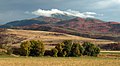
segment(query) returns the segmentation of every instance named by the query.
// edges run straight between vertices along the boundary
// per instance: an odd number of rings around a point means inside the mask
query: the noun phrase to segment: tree
[[[37,46],[38,54],[39,56],[43,56],[45,51],[45,50],[43,42],[39,41],[38,42]]]
[[[68,57],[71,53],[70,54],[71,48],[73,44],[72,40],[65,40],[62,42],[64,45],[63,50],[65,51],[63,52],[65,56]],[[65,54],[66,54],[67,55],[65,55]]]
[[[31,47],[30,48],[31,44],[29,41],[24,41],[26,42],[22,42],[20,46],[21,48],[21,55],[25,56],[29,56]]]
[[[83,46],[85,50],[83,54],[85,55],[92,56],[97,56],[100,52],[100,48],[89,42],[83,42],[85,43],[81,46]]]
[[[57,47],[55,47],[58,51],[57,55],[60,57],[64,57],[75,56],[81,56],[83,54],[84,50],[84,48],[78,43],[74,43],[70,40],[66,40],[61,43],[57,45],[55,46]]]
[[[56,54],[60,57],[64,56],[63,55],[63,50],[64,44],[62,43],[58,44],[57,44],[55,48],[58,50],[58,54]]]
[[[30,40],[32,41],[28,41],[21,43],[21,55],[26,56],[43,56],[45,51],[44,48],[44,44],[40,41]]]
[[[78,43],[73,43],[71,50],[71,56],[76,57],[81,56],[83,54],[84,50],[84,48]]]
[[[32,40],[31,42],[30,40],[31,45],[30,54],[30,56],[43,56],[45,51],[43,43],[40,41],[36,41]]]
[[[50,51],[52,51],[52,55],[53,57],[57,57],[58,50],[55,48],[54,48]]]
[[[58,51],[57,55],[60,57],[67,57],[72,53],[70,53],[73,42],[70,40],[64,40],[63,42],[57,45],[55,46],[57,47],[55,47]]]

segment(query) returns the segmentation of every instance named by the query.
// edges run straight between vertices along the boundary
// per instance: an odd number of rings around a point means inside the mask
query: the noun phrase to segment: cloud
[[[81,13],[81,12],[69,9],[65,11],[57,10],[59,9],[55,9],[47,10],[39,9],[37,10],[32,12],[32,14],[39,16],[45,16],[50,17],[54,14],[59,14],[72,16],[79,17],[86,18],[90,17],[88,18],[95,18],[95,16],[100,15],[94,12],[85,12]],[[28,11],[27,12],[28,14]]]
[[[101,0],[97,2],[96,2],[93,4],[92,5],[93,8],[99,9],[103,9],[111,7],[118,5],[120,5],[120,0]]]

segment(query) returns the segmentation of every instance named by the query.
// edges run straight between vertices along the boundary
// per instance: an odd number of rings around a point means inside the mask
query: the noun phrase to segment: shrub
[[[21,46],[21,55],[25,56],[29,56],[31,47],[30,48],[31,44],[29,41],[24,41],[26,42],[21,43],[20,48]]]
[[[50,50],[45,50],[44,56],[53,56],[52,51]]]
[[[5,53],[9,55],[11,55],[13,52],[12,46],[8,44],[2,44],[1,43],[0,48],[6,50],[6,52]]]
[[[83,54],[84,55],[93,56],[97,56],[100,52],[100,48],[89,42],[83,42],[85,43],[81,46],[83,46],[85,50]]]
[[[80,56],[83,54],[84,50],[84,48],[78,43],[74,43],[70,40],[66,40],[64,41],[60,44],[56,45],[56,47],[55,47],[58,51],[57,55],[60,57],[66,57],[73,56],[71,57]]]
[[[44,50],[44,46],[42,42],[38,41],[36,41],[32,40],[31,42],[30,40],[31,45],[30,48],[31,46],[30,52],[30,56],[43,56],[45,51]]]
[[[21,52],[21,48],[15,47],[11,48],[13,49],[13,54],[18,55],[22,55]]]
[[[72,40],[66,40],[62,42],[64,45],[63,50],[65,51],[63,52],[65,56],[67,57],[72,53],[70,53],[72,46],[73,43]],[[65,54],[66,54],[67,55],[65,55]]]
[[[43,56],[45,51],[44,50],[44,46],[42,42],[38,41],[30,40],[32,41],[28,41],[21,43],[21,55],[26,56]]]
[[[13,53],[13,49],[11,47],[7,49],[7,54],[10,55]]]
[[[68,57],[71,53],[70,53],[73,42],[70,40],[64,40],[63,42],[57,45],[55,46],[57,47],[55,47],[58,51],[57,55],[60,57],[66,57],[64,56]]]
[[[71,56],[76,57],[81,56],[83,54],[84,50],[84,48],[78,43],[73,43],[71,50]]]
[[[56,54],[60,57],[63,57],[63,49],[64,45],[65,44],[61,43],[55,46],[57,47],[54,47],[58,50],[58,54]]]
[[[54,48],[50,51],[52,51],[52,55],[53,57],[57,57],[58,50],[55,48]]]

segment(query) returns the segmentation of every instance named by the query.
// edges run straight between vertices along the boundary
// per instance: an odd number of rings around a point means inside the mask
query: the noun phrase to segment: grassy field
[[[120,55],[119,52],[112,52],[114,51],[110,52],[110,51],[108,52],[101,52],[99,56],[97,57],[90,57],[86,56],[76,57],[18,57],[6,55],[0,55],[0,66],[120,66]],[[119,56],[119,57],[115,57],[118,56]]]
[[[18,30],[8,29],[6,32],[6,33],[11,34],[16,34],[16,36],[20,37],[24,37],[28,39],[26,40],[33,40],[31,39],[37,40],[41,40],[46,42],[47,43],[54,43],[52,42],[57,43],[63,40],[70,40],[83,41],[87,41],[96,42],[96,44],[103,43],[101,44],[111,43],[114,41],[104,40],[99,40],[95,39],[87,38],[76,36],[66,34],[53,32],[42,31],[38,31],[26,30]]]
[[[88,57],[75,57],[77,58],[73,57],[62,58],[48,57],[38,57],[40,58],[34,57],[27,57],[25,58],[0,58],[0,66],[120,66],[120,59],[117,59],[113,58],[115,59],[111,58],[113,59],[109,58],[102,58]]]
[[[72,41],[81,43],[86,41],[91,42],[95,44],[102,44],[115,43],[113,41],[105,40],[101,40],[95,39],[87,38],[76,36],[66,34],[53,32],[39,31],[25,30],[20,30],[10,29],[6,29],[8,30],[2,33],[10,35],[8,34],[14,34],[16,37],[21,38],[26,38],[26,39],[21,41],[21,42],[29,40],[39,40],[43,41],[44,45],[45,43],[45,48],[48,49],[50,49],[54,47],[54,45],[60,43],[64,40],[74,40]],[[20,46],[20,43],[16,43],[18,44],[13,44],[13,46]],[[15,39],[11,40],[13,41],[17,40]],[[10,37],[9,39],[11,39]]]
[[[99,56],[100,57],[84,57],[86,56],[78,57],[22,57],[16,56],[16,57],[5,55],[0,55],[0,66],[120,66],[120,54],[117,52],[101,52]],[[53,45],[49,45],[51,44],[55,44],[59,43],[64,40],[76,40],[76,42],[83,41],[89,41],[96,44],[102,44],[113,43],[112,41],[106,40],[100,40],[88,38],[86,38],[75,36],[70,35],[66,34],[59,33],[53,32],[38,31],[24,30],[16,30],[8,29],[6,33],[7,34],[14,34],[18,37],[23,37],[27,39],[23,41],[25,41],[34,39],[35,40],[42,40],[44,42],[45,46],[46,49],[50,49],[54,47]],[[11,45],[14,46],[18,46],[20,45],[19,43],[17,44]]]

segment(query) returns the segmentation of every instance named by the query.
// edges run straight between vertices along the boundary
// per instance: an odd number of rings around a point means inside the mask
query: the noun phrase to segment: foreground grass
[[[120,59],[114,58],[115,59],[111,58],[103,58],[89,57],[70,57],[64,58],[60,57],[54,58],[56,57],[20,57],[16,58],[12,57],[1,58],[0,56],[0,66],[119,66],[120,64]]]

